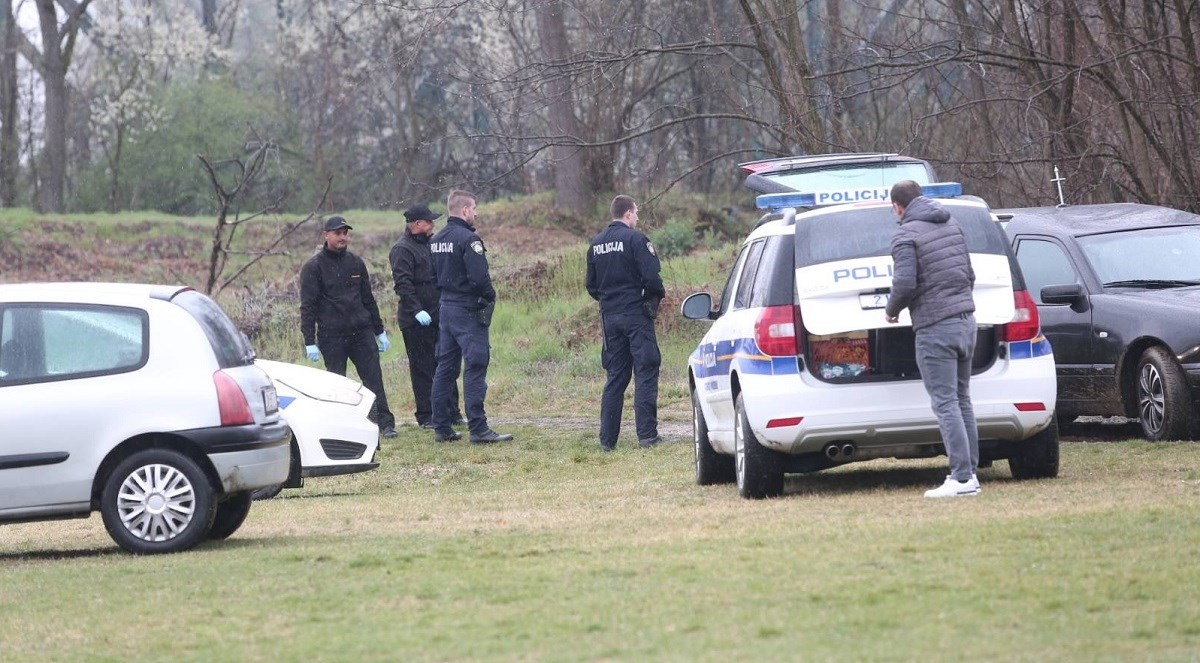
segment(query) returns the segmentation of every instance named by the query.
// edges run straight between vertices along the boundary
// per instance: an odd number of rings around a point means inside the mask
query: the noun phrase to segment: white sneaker
[[[980,490],[977,478],[973,475],[971,479],[965,482],[959,482],[948,476],[943,484],[937,488],[926,491],[924,495],[928,498],[939,498],[952,497],[973,496],[978,494]]]

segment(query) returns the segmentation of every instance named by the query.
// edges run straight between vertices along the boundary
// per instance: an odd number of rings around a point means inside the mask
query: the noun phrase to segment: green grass
[[[175,556],[138,558],[116,551],[96,515],[88,520],[6,526],[0,530],[0,648],[6,660],[152,660],[167,652],[189,660],[661,660],[942,660],[964,655],[983,660],[1194,660],[1200,652],[1199,562],[1194,553],[1196,500],[1200,495],[1200,448],[1194,444],[1065,444],[1061,478],[1015,483],[1002,466],[981,471],[984,492],[977,498],[933,503],[920,495],[944,476],[944,461],[875,461],[815,475],[790,476],[784,498],[759,502],[742,500],[732,486],[698,487],[691,482],[691,445],[679,437],[660,449],[599,454],[593,434],[543,428],[517,428],[518,442],[493,449],[431,443],[428,433],[409,427],[384,449],[382,468],[370,474],[308,481],[306,488],[254,506],[246,526],[230,539]]]

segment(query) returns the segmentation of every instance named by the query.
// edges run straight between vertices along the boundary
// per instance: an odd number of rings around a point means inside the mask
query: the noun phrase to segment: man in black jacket
[[[397,322],[400,328],[409,362],[411,383],[414,396],[416,422],[423,428],[432,429],[431,387],[437,364],[436,347],[439,331],[439,292],[435,279],[429,241],[433,232],[434,220],[441,216],[432,212],[426,205],[416,205],[405,210],[406,230],[390,250],[389,257],[395,292],[398,298]],[[451,411],[456,413],[454,424],[466,424],[465,420],[458,416],[458,389],[453,384],[450,393]]]
[[[351,227],[342,216],[330,216],[323,225],[323,248],[303,265],[300,276],[301,328],[308,360],[315,362],[324,357],[326,370],[345,376],[348,359],[353,362],[363,384],[375,394],[374,419],[384,437],[396,437],[394,416],[388,408],[378,354],[386,351],[390,345],[371,287],[370,276],[363,260],[347,250]]]
[[[638,208],[631,196],[617,195],[610,205],[611,223],[594,238],[586,256],[586,287],[591,297],[599,302],[604,338],[602,361],[607,377],[601,401],[599,435],[602,451],[613,451],[620,431],[624,394],[632,375],[636,379],[634,389],[635,422],[639,444],[642,448],[652,447],[661,442],[657,421],[657,397],[661,358],[654,327],[658,306],[665,293],[660,273],[660,262],[649,239],[637,229]]]

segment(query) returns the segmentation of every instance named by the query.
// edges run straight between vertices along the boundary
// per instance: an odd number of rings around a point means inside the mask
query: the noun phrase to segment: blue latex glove
[[[317,345],[306,345],[305,348],[307,357],[309,361],[315,362],[319,361],[321,356]]]
[[[386,352],[390,347],[390,342],[387,335],[386,331],[376,336],[379,346],[379,352],[382,353]]]
[[[423,326],[430,326],[432,319],[429,313],[424,310],[421,310],[414,316],[418,323]]]

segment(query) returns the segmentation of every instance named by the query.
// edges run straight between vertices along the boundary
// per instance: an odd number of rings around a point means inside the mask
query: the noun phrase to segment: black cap
[[[324,225],[324,231],[326,232],[338,230],[342,228],[352,229],[352,225],[351,227],[341,215],[335,215],[326,219]]]
[[[429,209],[427,205],[421,204],[410,207],[404,211],[405,221],[410,223],[421,220],[433,221],[441,216],[441,214],[435,214]]]

